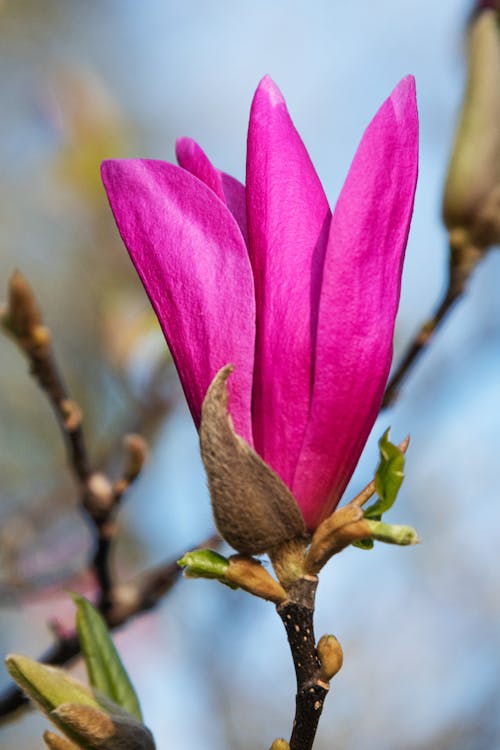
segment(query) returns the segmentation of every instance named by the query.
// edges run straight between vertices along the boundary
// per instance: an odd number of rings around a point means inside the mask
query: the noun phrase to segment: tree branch
[[[114,587],[112,603],[106,610],[100,609],[109,628],[113,630],[125,624],[138,615],[155,607],[181,576],[181,571],[175,559],[145,572],[128,582]],[[59,634],[55,643],[37,660],[54,666],[63,666],[80,654],[80,645],[75,632],[68,635]],[[0,722],[10,718],[12,713],[28,705],[29,701],[17,686],[12,685],[0,694]],[[220,537],[214,533],[198,546],[211,548],[220,544]]]
[[[289,745],[291,750],[311,750],[315,737],[324,702],[330,686],[322,677],[322,668],[316,647],[313,622],[315,594],[317,585],[317,576],[304,576],[288,589],[289,599],[277,607],[277,611],[284,624],[294,664],[297,683],[295,716]]]
[[[413,366],[445,319],[447,315],[454,305],[465,293],[469,279],[477,265],[485,255],[486,250],[470,246],[463,246],[450,245],[450,266],[448,284],[443,298],[433,316],[423,324],[414,339],[410,344],[393,374],[389,380],[384,396],[381,409],[388,408],[397,400],[401,386],[409,374]]]
[[[78,485],[80,506],[93,532],[94,544],[89,563],[97,584],[96,603],[108,626],[113,629],[125,623],[138,614],[154,607],[179,577],[181,571],[174,560],[148,571],[127,584],[117,584],[113,579],[109,558],[111,547],[116,534],[115,517],[124,494],[140,473],[147,454],[146,442],[138,435],[127,435],[124,440],[127,458],[122,476],[114,482],[106,475],[92,468],[81,425],[82,415],[80,407],[68,397],[68,390],[60,373],[52,349],[50,332],[43,324],[42,316],[31,287],[20,273],[16,271],[10,280],[7,306],[0,312],[0,323],[28,359],[30,371],[47,397],[56,416],[66,446],[70,469]],[[39,660],[45,663],[60,666],[65,664],[80,653],[80,647],[75,633],[68,634],[59,630],[56,624],[52,627],[57,639]],[[5,718],[28,701],[16,687],[9,687],[0,697],[0,718]],[[221,541],[217,534],[206,540],[207,546],[215,546]]]

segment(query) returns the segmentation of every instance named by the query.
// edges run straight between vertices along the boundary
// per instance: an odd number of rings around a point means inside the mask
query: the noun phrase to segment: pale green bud
[[[469,29],[468,48],[468,77],[461,115],[452,152],[443,200],[443,220],[450,234],[450,245],[459,249],[468,246],[484,249],[500,241],[500,48],[499,11],[492,8],[482,8],[474,18]]]

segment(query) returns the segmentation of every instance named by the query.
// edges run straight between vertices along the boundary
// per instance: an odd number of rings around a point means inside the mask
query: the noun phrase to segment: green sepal
[[[396,499],[404,478],[404,472],[405,456],[402,450],[388,439],[390,428],[388,428],[379,440],[380,461],[375,474],[375,488],[379,499],[364,511],[365,518],[379,521],[384,513],[390,509],[394,503]]]
[[[142,714],[137,696],[126,670],[114,645],[105,622],[99,613],[88,600],[77,594],[71,594],[77,608],[76,625],[83,657],[85,661],[89,682],[93,688],[142,722]]]
[[[219,580],[222,583],[234,589],[239,587],[228,580],[224,577],[230,564],[228,559],[213,550],[204,549],[200,549],[187,553],[181,558],[177,562],[180,567],[184,568],[184,573],[187,577],[196,578],[206,578]]]

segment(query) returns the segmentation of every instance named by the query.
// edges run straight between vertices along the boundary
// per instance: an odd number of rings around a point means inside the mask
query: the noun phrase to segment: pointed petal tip
[[[106,188],[116,174],[122,174],[126,171],[128,166],[132,167],[143,160],[139,159],[108,159],[101,162],[100,171],[102,180]]]
[[[193,139],[189,137],[181,137],[176,140],[175,145],[175,150],[177,162],[182,166],[182,162],[186,156],[191,155],[195,149],[197,145]]]
[[[416,82],[414,76],[410,74],[406,76],[396,85],[389,98],[393,105],[396,116],[399,119],[413,117],[418,121],[417,101],[416,92]]]
[[[281,91],[269,75],[265,75],[258,84],[254,97],[254,101],[258,98],[265,97],[271,107],[285,104],[285,101]]]

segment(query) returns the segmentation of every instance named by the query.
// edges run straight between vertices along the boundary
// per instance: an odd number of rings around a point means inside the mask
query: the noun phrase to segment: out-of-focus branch
[[[474,270],[486,253],[486,249],[480,249],[469,245],[462,247],[455,245],[451,242],[450,253],[451,261],[447,288],[441,302],[432,317],[424,323],[407,349],[396,369],[389,380],[384,396],[381,409],[388,408],[397,400],[401,386],[410,373],[414,365],[433,337],[454,305],[465,293],[469,279]]]
[[[115,481],[92,467],[82,428],[82,413],[77,403],[70,399],[67,388],[59,372],[52,348],[50,332],[43,324],[42,316],[31,287],[20,273],[16,272],[11,279],[7,304],[0,314],[0,323],[28,359],[30,371],[47,397],[55,413],[66,445],[69,464],[78,486],[80,506],[93,531],[95,540],[89,566],[97,583],[96,604],[111,629],[118,627],[137,615],[154,607],[180,576],[180,569],[174,560],[147,571],[125,584],[115,582],[112,575],[109,558],[111,546],[116,534],[115,518],[123,496],[138,476],[146,459],[147,445],[140,435],[127,435],[124,439],[126,461],[121,477]],[[76,633],[68,633],[53,622],[55,642],[39,660],[59,667],[67,663],[81,652]],[[27,702],[20,690],[13,686],[0,695],[0,718],[5,718]],[[218,535],[212,535],[201,546],[217,546],[220,542]]]
[[[467,27],[467,82],[463,98],[462,109],[451,154],[443,196],[442,217],[449,236],[450,254],[450,268],[448,285],[444,296],[433,317],[423,325],[390,380],[385,395],[382,408],[388,407],[396,400],[400,386],[416,361],[457,300],[463,295],[472,272],[490,248],[500,243],[500,131],[498,125],[500,114],[500,38],[498,32],[500,17],[500,0],[477,0]]]
[[[1,314],[2,326],[28,359],[30,371],[47,397],[56,416],[66,446],[69,464],[79,489],[80,505],[93,530],[95,541],[91,564],[98,586],[98,606],[103,612],[111,605],[112,579],[109,562],[109,553],[112,540],[115,534],[115,516],[123,494],[138,475],[146,457],[147,450],[145,442],[140,436],[126,436],[125,441],[127,459],[123,476],[114,483],[105,475],[93,469],[91,465],[82,427],[82,412],[77,403],[69,397],[68,390],[57,365],[52,346],[50,331],[44,326],[41,312],[31,286],[20,272],[16,271],[10,279],[7,304]]]
[[[16,271],[10,279],[8,294],[8,302],[1,314],[1,321],[4,329],[16,343],[28,359],[31,373],[45,393],[54,411],[64,439],[68,455],[69,464],[75,476],[80,483],[85,483],[91,473],[88,456],[81,426],[82,415],[78,405],[69,398],[67,389],[56,364],[52,349],[50,332],[43,324],[42,316],[31,287],[21,273]]]
[[[180,577],[181,571],[175,559],[147,571],[126,583],[114,586],[111,605],[102,613],[110,629],[118,628],[140,614],[154,608]],[[80,646],[76,633],[66,634],[58,631],[57,625],[53,629],[56,634],[56,641],[37,661],[56,666],[63,666],[80,654]],[[0,722],[9,719],[13,712],[28,704],[28,700],[18,688],[13,685],[0,694]],[[201,548],[218,546],[221,538],[215,533],[198,546]]]

